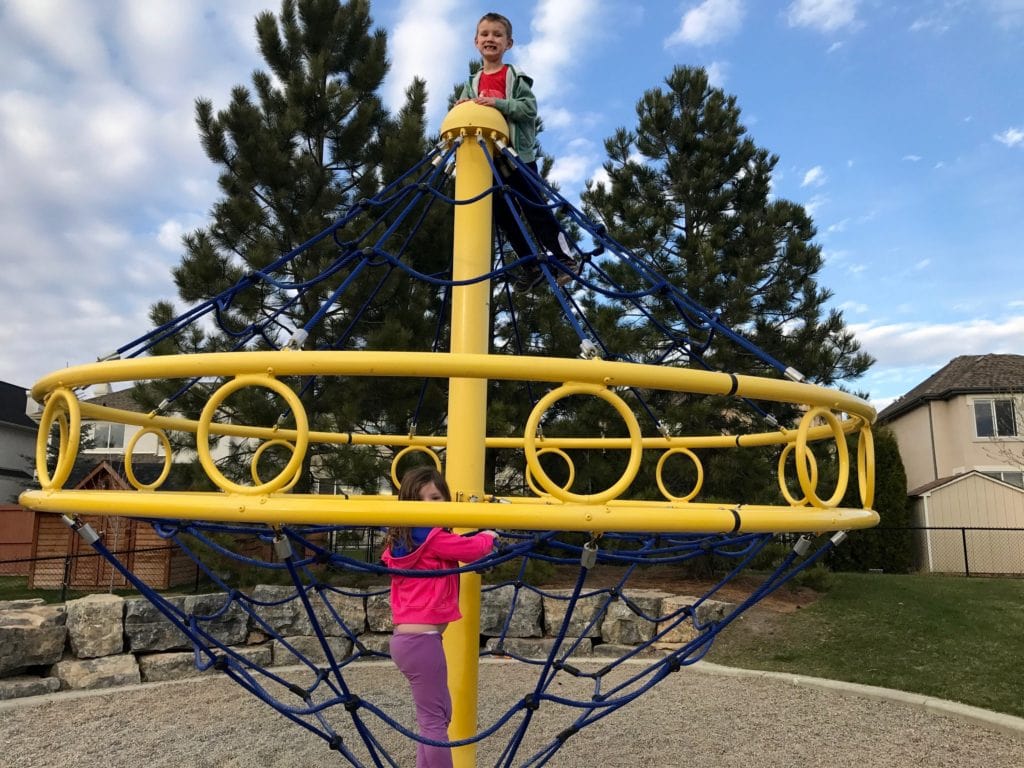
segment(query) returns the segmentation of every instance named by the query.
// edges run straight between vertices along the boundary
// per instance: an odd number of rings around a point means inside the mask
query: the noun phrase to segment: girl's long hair
[[[442,474],[433,467],[425,466],[414,468],[405,473],[401,479],[398,497],[398,501],[420,500],[420,495],[423,488],[432,483],[439,490],[446,501],[451,501],[451,493],[446,481]],[[408,552],[414,548],[410,527],[398,526],[388,527],[383,546],[387,550],[392,549],[393,545],[398,544]]]

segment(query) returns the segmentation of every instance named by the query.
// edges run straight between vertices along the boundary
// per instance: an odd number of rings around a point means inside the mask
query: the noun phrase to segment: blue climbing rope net
[[[820,560],[844,537],[797,536],[783,544],[770,534],[719,535],[607,534],[598,539],[558,532],[503,532],[498,551],[473,565],[447,571],[403,572],[425,577],[470,571],[485,572],[480,657],[514,661],[535,669],[529,689],[488,693],[508,700],[507,708],[466,740],[450,742],[451,747],[499,739],[491,753],[495,766],[545,766],[569,738],[645,694],[665,677],[705,657],[717,635],[753,605]],[[387,577],[393,572],[372,560],[335,550],[338,538],[364,538],[374,530],[323,526],[268,530],[265,526],[149,521],[160,536],[173,542],[193,561],[214,595],[204,600],[164,596],[153,589],[95,536],[86,537],[187,639],[199,670],[218,670],[290,720],[319,736],[349,765],[408,766],[415,742],[423,740],[410,722],[408,707],[387,707],[348,682],[365,661],[386,659],[390,628]],[[684,596],[632,584],[641,568],[685,568],[704,574],[703,594]],[[542,744],[527,738],[531,725],[542,723],[549,736]],[[537,583],[537,572],[562,575],[557,587]],[[388,750],[388,731],[401,734],[404,746]],[[753,564],[761,564],[758,580],[738,578]],[[245,589],[232,582],[240,574],[253,586]],[[402,687],[400,676],[393,671],[391,688]],[[254,647],[273,649],[271,654],[253,654]]]
[[[480,656],[534,667],[534,683],[472,737],[455,745],[501,738],[494,766],[545,766],[569,737],[644,694],[666,676],[705,657],[717,634],[753,605],[820,559],[845,536],[779,538],[771,534],[605,534],[592,540],[582,533],[504,531],[496,554],[458,571],[488,571],[482,600],[497,607],[482,627]],[[141,357],[207,323],[218,326],[231,350],[300,348],[330,321],[330,338],[318,333],[317,349],[358,349],[360,326],[391,280],[416,280],[436,289],[436,325],[428,351],[445,350],[444,313],[453,285],[492,280],[507,353],[529,352],[531,329],[521,327],[514,280],[534,262],[543,275],[543,297],[553,303],[584,357],[631,360],[601,336],[590,315],[593,306],[613,304],[634,322],[658,330],[661,342],[642,362],[712,369],[716,345],[733,344],[765,370],[799,381],[804,377],[745,339],[589,219],[504,146],[491,164],[496,205],[509,205],[513,219],[531,243],[521,211],[536,204],[503,185],[499,163],[507,163],[526,175],[574,242],[591,242],[573,270],[538,247],[527,255],[510,253],[500,239],[491,270],[464,281],[453,281],[450,269],[426,270],[418,258],[413,235],[435,205],[456,206],[474,201],[454,199],[448,192],[458,140],[438,146],[373,198],[361,200],[328,228],[204,302],[121,347],[104,359]],[[395,713],[349,685],[350,671],[364,661],[387,659],[387,569],[371,557],[349,557],[335,545],[348,537],[372,538],[374,530],[340,526],[300,527],[147,520],[193,562],[218,598],[200,603],[160,595],[78,521],[70,522],[187,638],[199,669],[217,669],[289,719],[323,738],[349,765],[408,766],[408,751],[397,756],[387,749],[380,729],[401,733],[409,746],[420,740],[406,715]],[[701,595],[679,597],[631,587],[640,568],[694,568],[700,565],[715,575]],[[229,616],[273,651],[269,663],[226,639],[221,629]],[[297,262],[331,247],[336,256],[314,275],[298,278]],[[629,392],[662,436],[671,432],[643,391]],[[339,300],[355,283],[371,287],[354,309],[338,312]],[[540,718],[560,729],[544,745],[535,745],[527,735]],[[174,411],[183,396],[202,381],[194,377],[161,403],[157,411]],[[300,326],[291,325],[294,307],[314,296],[316,308]],[[299,396],[316,397],[318,382],[312,375],[301,383]],[[545,568],[561,575],[560,587],[545,586]],[[721,593],[747,587],[744,599],[721,600]],[[424,383],[411,423],[415,425],[428,393]],[[746,402],[755,414],[773,421],[761,403]],[[757,563],[758,582],[738,578]],[[612,275],[624,269],[630,275],[628,289]],[[245,589],[226,574],[245,572]],[[535,405],[541,394],[528,385],[528,400]]]

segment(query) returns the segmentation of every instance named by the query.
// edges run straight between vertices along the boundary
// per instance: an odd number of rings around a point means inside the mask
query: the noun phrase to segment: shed
[[[929,572],[1013,575],[1024,575],[1024,489],[976,470],[937,480],[910,491],[915,525],[923,527],[919,541],[919,556],[922,569]]]
[[[129,586],[124,576],[69,528],[59,513],[38,512],[35,517],[29,587],[36,589],[55,589],[61,587],[67,575],[67,587],[81,591],[123,589]],[[193,582],[196,577],[196,567],[192,560],[174,544],[159,537],[148,522],[119,516],[83,515],[80,519],[91,526],[101,537],[108,549],[122,554],[121,558],[130,570],[155,589],[166,589]],[[99,490],[127,490],[131,488],[123,474],[107,461],[102,461],[73,486],[78,489]],[[135,467],[136,475],[144,482],[145,467]],[[153,471],[160,472],[157,464]]]
[[[27,575],[29,571],[29,562],[32,552],[32,547],[35,512],[17,505],[2,504],[0,508],[0,575]]]

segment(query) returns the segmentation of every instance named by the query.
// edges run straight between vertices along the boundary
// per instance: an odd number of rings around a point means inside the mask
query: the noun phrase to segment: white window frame
[[[1020,404],[1017,397],[1010,396],[993,396],[974,398],[971,402],[971,413],[975,437],[979,439],[1017,439],[1021,437],[1019,425],[1019,412]],[[1011,411],[1010,416],[1011,434],[1000,434],[999,427],[1000,420],[996,405],[1000,403],[1009,403]],[[979,434],[978,409],[987,403],[988,409],[988,416],[992,434]]]
[[[93,444],[91,450],[95,452],[108,453],[115,453],[124,451],[126,443],[126,425],[121,423],[105,422],[93,422],[91,425],[91,436]],[[111,444],[111,437],[118,428],[120,431],[119,441],[115,444]],[[105,440],[101,441],[101,435],[105,436]]]

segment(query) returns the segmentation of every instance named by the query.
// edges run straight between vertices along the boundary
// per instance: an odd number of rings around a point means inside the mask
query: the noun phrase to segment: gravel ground
[[[1019,768],[1024,764],[1024,734],[1012,735],[900,702],[883,701],[766,678],[737,677],[687,668],[661,682],[653,691],[570,738],[548,765],[611,768],[671,768],[694,765],[716,768],[814,768],[898,768],[903,765],[936,768]],[[0,708],[0,766],[15,768],[71,768],[82,766],[109,768],[311,768],[350,765],[319,738],[289,721],[227,679],[201,679],[168,684],[154,684],[85,695],[71,693],[5,703]],[[535,682],[537,670],[520,664],[500,663],[480,666],[480,723],[493,722],[509,703]],[[346,677],[353,691],[411,723],[412,712],[404,679],[389,664],[360,664]],[[515,765],[520,765],[565,725],[565,716],[546,705],[540,709]],[[400,767],[414,765],[410,742],[387,729],[376,728]],[[493,742],[508,742],[508,731],[502,731],[479,747],[477,765],[493,765],[499,757]],[[576,684],[572,679],[551,691],[565,693]],[[353,730],[338,728],[352,745]]]

